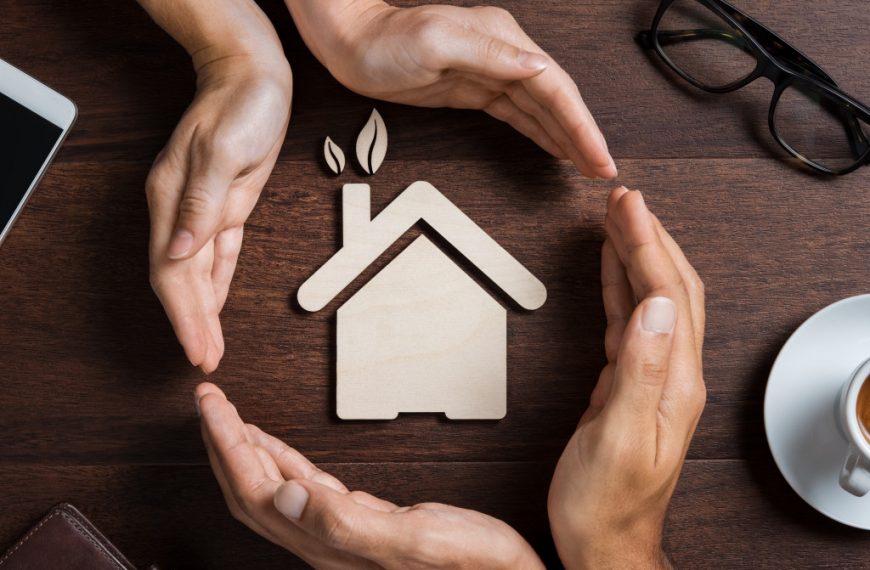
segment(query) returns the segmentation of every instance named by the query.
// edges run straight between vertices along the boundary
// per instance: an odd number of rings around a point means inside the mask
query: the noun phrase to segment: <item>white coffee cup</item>
[[[857,414],[857,407],[859,392],[870,374],[870,358],[857,368],[843,388],[840,400],[840,413],[841,425],[849,443],[849,451],[839,477],[840,486],[853,495],[861,497],[870,492],[870,443],[865,436]]]

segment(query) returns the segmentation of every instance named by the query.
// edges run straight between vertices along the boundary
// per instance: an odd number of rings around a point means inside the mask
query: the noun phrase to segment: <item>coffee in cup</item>
[[[842,392],[840,404],[840,417],[843,430],[849,443],[849,451],[839,477],[840,486],[848,492],[856,496],[864,496],[870,489],[870,358],[858,366],[846,383]]]
[[[870,444],[870,382],[868,382],[868,378],[864,378],[861,386],[858,392],[858,396],[856,404],[856,413],[858,422],[865,440]]]

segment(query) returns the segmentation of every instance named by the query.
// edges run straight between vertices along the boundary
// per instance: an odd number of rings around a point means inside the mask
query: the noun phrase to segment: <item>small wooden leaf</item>
[[[345,166],[345,157],[343,152],[338,145],[337,145],[327,136],[324,143],[323,151],[326,162],[332,172],[337,175],[341,173]]]
[[[379,169],[386,155],[388,138],[386,128],[383,119],[376,109],[373,109],[372,113],[368,121],[359,134],[356,143],[356,153],[358,162],[365,172],[369,174],[373,174]]]

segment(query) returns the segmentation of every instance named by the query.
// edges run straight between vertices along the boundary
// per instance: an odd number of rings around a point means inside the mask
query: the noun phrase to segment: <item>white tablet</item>
[[[76,107],[70,100],[0,59],[0,244],[4,240],[12,225],[70,129],[77,115]]]

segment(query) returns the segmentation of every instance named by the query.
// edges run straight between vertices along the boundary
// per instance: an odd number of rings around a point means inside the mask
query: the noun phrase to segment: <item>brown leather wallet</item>
[[[59,569],[74,570],[135,570],[134,566],[110,543],[102,533],[72,505],[63,503],[54,507],[32,528],[0,558],[0,570],[55,570]]]

